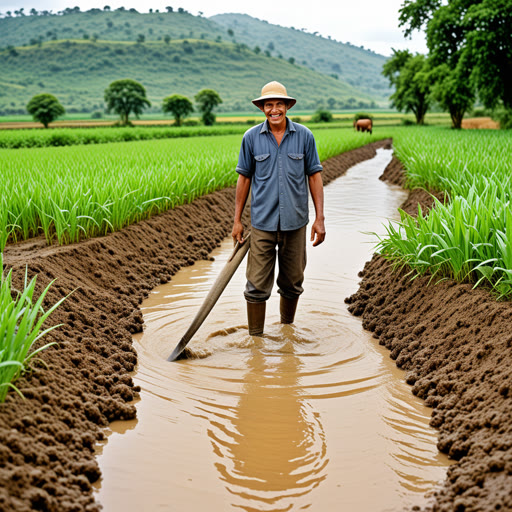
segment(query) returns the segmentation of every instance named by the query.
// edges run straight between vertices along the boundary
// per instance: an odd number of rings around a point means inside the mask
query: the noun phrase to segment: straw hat
[[[286,99],[288,102],[288,109],[292,108],[296,104],[296,99],[289,96],[287,94],[286,88],[280,83],[276,81],[272,81],[263,86],[260,97],[253,100],[252,99],[252,103],[261,109],[265,100],[270,99]]]

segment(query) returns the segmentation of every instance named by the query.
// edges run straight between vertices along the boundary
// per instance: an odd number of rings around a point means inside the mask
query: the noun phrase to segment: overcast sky
[[[165,6],[172,6],[176,11],[180,6],[196,16],[200,11],[207,17],[217,14],[228,13],[242,13],[286,27],[304,28],[309,32],[317,32],[325,37],[329,36],[338,41],[351,43],[357,46],[363,46],[385,56],[389,56],[392,49],[409,49],[414,52],[427,53],[423,34],[416,32],[412,39],[404,39],[402,30],[398,26],[398,11],[404,0],[315,0],[308,2],[293,0],[282,0],[278,2],[274,0],[243,1],[235,0],[127,0],[0,0],[0,12],[13,11],[23,7],[27,14],[32,8],[57,12],[69,7],[79,6],[81,10],[96,8],[102,9],[107,4],[113,9],[122,6],[128,9],[133,7],[140,12],[148,12],[149,8],[165,11]]]

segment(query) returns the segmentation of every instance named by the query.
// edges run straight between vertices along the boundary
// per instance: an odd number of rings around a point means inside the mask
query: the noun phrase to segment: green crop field
[[[0,168],[4,181],[0,201],[0,251],[8,242],[24,240],[43,233],[49,243],[68,243],[114,231],[156,213],[193,200],[198,196],[235,184],[237,176],[235,170],[242,134],[212,137],[199,137],[79,146],[71,146],[55,148],[7,149],[0,150]],[[315,130],[320,156],[325,159],[371,141],[390,135],[382,132],[378,135],[364,136],[351,130],[323,129]]]
[[[195,136],[103,144],[36,148],[0,149],[0,171],[4,179],[0,199],[0,252],[7,244],[43,234],[49,243],[69,243],[121,229],[125,226],[218,189],[234,185],[237,178],[235,170],[242,133],[248,126],[234,125],[238,133],[227,135],[215,127],[216,137],[197,136],[200,132],[190,132]],[[409,268],[412,275],[430,274],[433,279],[446,278],[488,286],[501,298],[512,298],[512,260],[511,163],[512,139],[507,131],[456,131],[443,127],[386,127],[383,122],[373,137],[346,129],[349,118],[339,120],[333,125],[312,125],[321,159],[326,159],[378,139],[393,137],[395,154],[407,170],[407,187],[446,191],[450,200],[444,205],[438,202],[432,211],[415,219],[401,211],[401,221],[387,224],[387,234],[379,238],[377,250],[397,265]],[[0,402],[33,356],[32,343],[43,336],[42,323],[58,304],[43,313],[40,306],[47,290],[37,299],[33,296],[35,282],[26,282],[23,290],[17,294],[13,293],[10,274],[2,275],[0,290]],[[124,129],[128,133],[137,133],[137,129]],[[36,130],[42,135],[53,131]]]
[[[262,114],[243,117],[238,123],[234,121],[221,123],[211,126],[198,125],[181,127],[152,125],[148,122],[147,126],[125,127],[106,126],[102,127],[76,127],[72,129],[68,127],[47,129],[42,128],[20,129],[8,129],[0,130],[0,148],[26,148],[106,143],[171,138],[237,134],[242,134],[252,125],[261,122],[263,118]],[[297,112],[291,119],[302,123],[315,131],[324,129],[331,130],[338,128],[352,128],[354,113],[333,113],[333,121],[328,123],[311,123],[312,114]],[[407,115],[396,113],[384,113],[377,112],[369,114],[373,117],[375,130],[384,127],[397,126],[412,120],[412,115]],[[439,125],[450,126],[449,115],[442,113],[427,114],[426,121],[429,125]]]
[[[193,200],[197,197],[234,184],[237,178],[235,170],[242,133],[248,127],[237,127],[242,129],[239,134],[102,144],[91,146],[77,145],[62,147],[19,149],[0,149],[0,171],[4,180],[0,195],[0,261],[6,244],[43,234],[49,243],[67,243],[116,230],[153,214]],[[35,279],[26,283],[22,291],[16,294],[13,289],[10,271],[5,277],[2,271],[0,287],[0,403],[4,401],[9,388],[16,389],[14,382],[26,368],[31,358],[48,345],[32,350],[32,345],[54,327],[42,331],[42,324],[61,302],[44,311],[41,307],[48,288],[36,299],[34,295]],[[383,137],[384,134],[370,136],[333,128],[318,130],[316,134],[320,156],[322,160]]]
[[[499,297],[512,297],[512,212],[511,208],[512,140],[510,132],[489,130],[459,131],[437,128],[410,129],[398,129],[394,137],[395,154],[402,162],[407,170],[407,186],[411,188],[422,187],[428,190],[446,191],[450,200],[444,205],[440,203],[425,216],[420,215],[416,219],[401,211],[401,223],[388,225],[388,236],[382,239],[378,247],[380,252],[398,265],[406,265],[413,270],[413,275],[430,274],[435,278],[451,278],[461,282],[489,285]]]

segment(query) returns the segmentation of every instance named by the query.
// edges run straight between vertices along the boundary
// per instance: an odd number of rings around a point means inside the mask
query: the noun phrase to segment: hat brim
[[[287,100],[288,104],[288,109],[291,109],[296,103],[296,99],[292,97],[281,95],[271,94],[273,95],[270,95],[262,96],[251,101],[257,107],[261,109],[262,109],[263,105],[266,100],[275,99],[282,99]]]

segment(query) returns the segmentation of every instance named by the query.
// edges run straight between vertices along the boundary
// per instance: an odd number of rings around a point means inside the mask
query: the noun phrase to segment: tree
[[[465,113],[472,108],[474,101],[474,90],[470,82],[468,75],[468,68],[460,61],[455,69],[450,69],[449,65],[445,63],[438,66],[433,69],[430,74],[433,83],[432,90],[432,95],[442,108],[450,113],[453,128],[457,129],[461,129],[462,120]]]
[[[198,109],[202,114],[202,120],[205,125],[209,126],[214,124],[216,118],[212,111],[217,106],[222,103],[222,99],[220,97],[217,92],[211,89],[203,89],[195,95],[194,99],[198,105]]]
[[[26,107],[29,114],[37,121],[42,123],[46,129],[50,123],[65,113],[65,109],[54,95],[43,93],[34,96],[29,102]]]
[[[137,43],[139,43],[140,44],[145,42],[145,35],[143,34],[139,34],[137,37]]]
[[[138,117],[147,106],[148,108],[151,104],[147,98],[145,88],[139,83],[130,79],[123,79],[112,82],[104,92],[104,99],[107,105],[107,112],[113,111],[121,117],[121,124],[125,125],[129,125],[129,115],[133,112]]]
[[[392,104],[400,111],[410,112],[411,110],[415,115],[417,124],[423,124],[425,115],[428,110],[430,103],[430,89],[429,68],[427,60],[425,56],[421,54],[412,55],[408,50],[393,50],[393,55],[384,63],[382,74],[389,79],[391,86],[395,86],[395,91],[391,96]]]
[[[506,109],[512,110],[512,39],[509,34],[512,23],[512,3],[508,0],[406,0],[400,9],[399,24],[404,27],[405,36],[410,36],[413,31],[425,28],[429,54],[435,65],[447,63],[453,70],[461,58],[470,71],[471,80],[476,88],[479,97],[487,108],[494,108],[501,102]]]
[[[178,94],[174,94],[164,98],[163,103],[162,109],[164,113],[171,113],[174,117],[176,126],[182,126],[182,119],[186,117],[194,111],[193,103],[186,97]]]
[[[318,109],[314,114],[311,119],[312,122],[317,123],[324,122],[328,123],[333,121],[333,117],[332,113],[328,110],[322,109]]]

